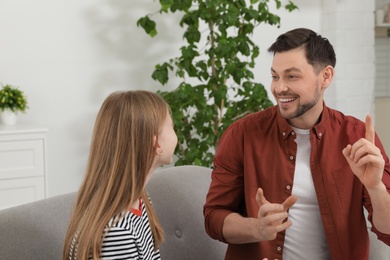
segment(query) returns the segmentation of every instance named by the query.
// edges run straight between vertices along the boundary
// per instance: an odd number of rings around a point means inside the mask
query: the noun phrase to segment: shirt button
[[[322,133],[317,134],[320,136],[318,137],[322,137]]]
[[[291,133],[291,135],[294,135],[295,134],[293,130]]]
[[[291,188],[290,184],[289,186],[288,184],[286,187],[287,190],[290,190]]]
[[[181,238],[182,236],[182,232],[180,230],[176,230],[175,233],[175,234],[177,238]]]
[[[285,136],[286,134],[286,132],[283,132],[282,135]]]
[[[290,156],[289,159],[292,160],[295,158],[292,156]]]
[[[280,252],[282,249],[279,245],[276,249],[278,249],[276,250]]]

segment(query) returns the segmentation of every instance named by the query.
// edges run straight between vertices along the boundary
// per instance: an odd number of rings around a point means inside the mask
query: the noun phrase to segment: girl
[[[163,240],[163,232],[152,206],[147,193],[145,187],[153,171],[158,167],[172,162],[172,156],[177,143],[177,137],[173,129],[173,124],[168,104],[159,95],[146,91],[129,91],[125,92],[116,92],[107,97],[98,113],[94,128],[86,174],[78,194],[65,240],[63,259],[161,259],[158,247]]]

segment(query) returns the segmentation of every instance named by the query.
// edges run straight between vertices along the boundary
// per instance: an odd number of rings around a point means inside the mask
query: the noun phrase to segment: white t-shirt
[[[310,167],[310,154],[311,150],[310,137],[310,130],[305,130],[293,128],[296,134],[297,151],[293,185],[292,194],[296,195],[298,199],[296,203],[289,209],[289,218],[292,222],[292,226],[286,230],[285,240],[283,254],[283,260],[310,259],[314,259],[318,260],[327,259],[331,259],[323,227],[317,198]]]

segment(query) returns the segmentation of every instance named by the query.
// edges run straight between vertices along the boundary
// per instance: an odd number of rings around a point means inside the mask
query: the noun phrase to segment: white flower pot
[[[17,112],[14,112],[10,110],[6,109],[6,110],[0,112],[0,116],[1,122],[5,125],[12,125],[16,124],[17,120]]]

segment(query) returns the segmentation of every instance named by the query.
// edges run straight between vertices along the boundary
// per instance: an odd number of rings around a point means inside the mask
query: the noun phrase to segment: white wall
[[[137,18],[146,13],[157,10],[158,2],[141,0],[137,1],[120,0],[116,1],[90,0],[81,1],[73,0],[62,1],[44,0],[29,1],[17,0],[5,0],[0,2],[0,82],[4,84],[12,84],[20,87],[28,97],[30,109],[20,119],[20,123],[31,123],[48,128],[48,197],[77,189],[83,176],[88,154],[90,137],[95,117],[104,98],[112,91],[122,89],[142,89],[155,90],[161,86],[150,78],[154,64],[169,57],[176,47],[172,42],[178,41],[179,37],[176,32],[167,30],[168,22],[163,21],[159,29],[167,31],[165,38],[153,40],[135,25]]]
[[[389,134],[390,130],[390,121],[389,119],[390,103],[390,37],[385,37],[381,36],[375,38],[375,47],[376,69],[375,94],[375,115],[376,129],[379,136],[380,137],[386,151],[390,154],[390,138]],[[390,0],[376,0],[376,9],[381,9],[386,10]]]
[[[384,147],[387,152],[387,153],[389,157],[390,145],[390,122],[389,118],[390,104],[390,96],[386,96],[388,97],[378,97],[375,99],[376,113],[375,112],[376,120],[376,127],[378,136],[379,136]]]
[[[33,1],[21,0],[1,0],[0,5],[0,83],[18,85],[29,97],[30,109],[19,121],[48,127],[48,195],[51,196],[77,190],[83,176],[88,154],[91,131],[96,114],[104,98],[112,91],[122,89],[139,89],[156,90],[162,87],[150,78],[154,65],[175,56],[181,43],[182,30],[174,24],[180,17],[167,15],[157,16],[159,35],[152,39],[136,26],[137,19],[145,14],[158,10],[158,1],[150,0],[37,0]],[[308,27],[321,33],[323,26],[323,8],[321,0],[294,0],[300,9],[292,13],[280,12],[282,25],[279,29],[271,26],[261,25],[255,35],[255,41],[260,45],[261,55],[257,61],[256,80],[263,83],[269,90],[271,57],[266,50],[279,34],[296,27]],[[336,1],[332,5],[342,4],[344,1]],[[175,87],[175,82],[171,81],[169,88]],[[324,36],[328,37],[331,32],[324,31]]]
[[[375,38],[375,42],[376,64],[377,64],[376,68],[375,97],[390,97],[390,73],[389,75],[390,67],[390,37],[383,37],[383,34],[387,36],[387,32],[389,28],[378,28],[378,34],[379,37]],[[385,20],[387,17],[387,13],[388,5],[390,4],[390,0],[375,0],[375,6],[376,10],[382,9],[385,13]],[[379,33],[382,32],[382,35]]]
[[[322,31],[326,34],[336,50],[337,61],[335,71],[336,72],[332,87],[327,90],[327,97],[328,105],[345,113],[353,115],[361,120],[365,119],[367,113],[373,114],[374,108],[375,57],[374,44],[374,16],[375,4],[373,1],[359,0],[329,0],[323,1],[322,10],[322,22],[323,26]]]

